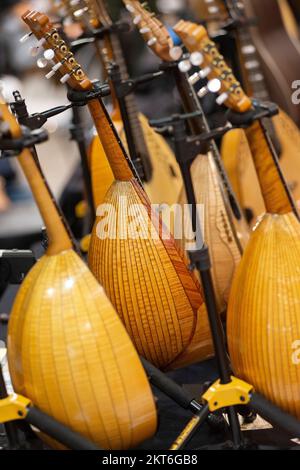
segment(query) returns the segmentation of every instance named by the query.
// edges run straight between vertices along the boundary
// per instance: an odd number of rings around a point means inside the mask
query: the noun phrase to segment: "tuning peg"
[[[53,60],[53,59],[55,55],[55,53],[53,49],[46,49],[43,54],[45,59],[48,61]]]
[[[136,26],[142,19],[142,16],[140,15],[138,15],[133,18],[133,22]]]
[[[21,37],[19,40],[20,43],[24,43],[31,37],[33,33],[31,32],[29,33],[28,33]]]
[[[216,99],[216,103],[221,106],[222,105],[223,105],[225,101],[229,98],[229,94],[225,92],[223,93]]]
[[[40,39],[36,45],[30,48],[30,54],[34,57],[39,53],[40,47],[47,41],[45,40],[47,39],[43,38],[41,39]]]
[[[125,6],[127,10],[131,13],[135,13],[135,9],[132,5],[128,4],[125,5]]]
[[[60,82],[61,83],[63,84],[67,82],[72,75],[72,73],[68,73],[61,77]]]
[[[48,80],[54,76],[56,72],[57,71],[53,70],[53,67],[50,72],[48,72],[45,76],[46,79]]]
[[[141,34],[145,34],[151,32],[151,29],[147,27],[144,27],[139,30],[139,31]]]
[[[76,18],[80,18],[82,16],[88,11],[88,7],[84,7],[84,8],[79,9],[74,12],[73,14]]]
[[[157,41],[157,38],[153,37],[152,38],[148,40],[147,45],[150,47],[154,45]]]
[[[184,59],[186,60],[182,60],[178,65],[179,70],[184,73],[187,73],[192,67],[192,65],[189,59]]]
[[[202,53],[198,52],[192,52],[190,56],[190,61],[193,66],[200,66],[203,62],[204,58]]]
[[[37,62],[37,66],[42,69],[43,68],[45,68],[48,64],[48,60],[46,58],[42,57],[41,57],[39,58],[38,58]]]
[[[208,92],[215,93],[217,93],[221,88],[221,83],[219,79],[213,79],[208,82],[207,86],[203,87],[199,90],[197,94],[200,97],[198,98],[203,98]]]
[[[169,54],[171,58],[175,61],[179,60],[182,56],[183,54],[183,47],[181,46],[175,46],[171,48]]]
[[[55,74],[62,66],[64,62],[64,61],[60,62],[59,62],[54,65],[49,73],[47,73],[45,77],[47,78],[45,79],[49,79],[52,78]]]
[[[75,6],[79,4],[80,2],[80,0],[71,0],[70,3],[71,6]]]

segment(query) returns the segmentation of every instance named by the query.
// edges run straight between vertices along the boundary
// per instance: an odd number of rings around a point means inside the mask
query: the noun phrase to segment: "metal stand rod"
[[[259,394],[254,392],[251,397],[250,405],[252,409],[253,409],[265,419],[273,425],[282,429],[287,432],[294,437],[300,438],[300,421],[293,416],[285,412],[280,408],[275,405]]]
[[[81,123],[80,110],[76,107],[72,107],[73,117],[72,122],[73,126],[71,132],[72,137],[76,142],[79,151],[81,162],[82,171],[84,183],[84,187],[88,204],[89,211],[86,221],[87,228],[84,230],[86,233],[90,233],[92,229],[95,217],[95,209],[93,196],[91,176],[90,169],[88,163],[88,158],[86,148],[86,142],[84,136],[84,132],[82,128]]]
[[[191,439],[194,435],[197,430],[206,420],[209,414],[209,408],[207,404],[206,404],[199,413],[192,418],[189,422],[185,428],[177,438],[175,442],[171,446],[170,450],[179,450],[186,446],[186,445]]]
[[[58,422],[46,414],[34,407],[30,407],[26,416],[25,419],[28,423],[38,428],[38,429],[67,447],[72,450],[101,450],[101,448],[87,439]]]
[[[203,240],[196,240],[195,245],[196,250],[189,253],[192,264],[197,268],[201,279],[204,295],[210,326],[221,383],[226,384],[231,382],[230,370],[231,370],[229,358],[227,354],[225,339],[225,335],[220,317],[218,313],[213,283],[211,275],[211,264],[208,247],[205,245]],[[179,120],[173,124],[175,148],[177,160],[180,166],[186,192],[188,204],[192,207],[192,227],[197,236],[202,238],[201,224],[197,212],[196,199],[190,169],[192,160],[187,161],[185,149],[186,135],[185,123]],[[237,412],[233,406],[228,411],[229,422],[231,427],[233,443],[235,447],[240,447],[242,439]]]

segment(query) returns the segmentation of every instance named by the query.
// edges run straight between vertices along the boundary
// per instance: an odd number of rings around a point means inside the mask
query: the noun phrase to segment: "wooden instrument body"
[[[152,204],[166,204],[171,205],[177,203],[182,187],[182,181],[179,168],[171,149],[163,137],[158,134],[149,126],[147,118],[143,115],[139,113],[139,119],[150,157],[152,166],[152,176],[151,180],[143,185],[146,192]],[[95,205],[96,207],[103,202],[107,192],[114,180],[113,174],[111,170],[105,153],[99,138],[96,134],[91,143],[89,150],[92,180],[92,185]],[[114,125],[126,149],[127,147],[126,142],[126,138],[122,121],[119,119],[113,119]]]
[[[72,237],[48,186],[37,160],[28,149],[24,149],[18,159],[27,179],[46,226],[49,242],[46,253],[27,275],[20,288],[11,312],[8,331],[8,357],[10,373],[15,391],[23,394],[33,401],[34,405],[57,420],[97,443],[102,447],[121,449],[136,445],[153,434],[156,428],[156,411],[151,390],[138,356],[118,316],[104,291],[81,258],[74,252]],[[1,118],[9,124],[9,137],[17,138],[21,136],[21,129],[5,104],[0,100]]]
[[[254,230],[234,278],[230,295],[227,312],[227,327],[229,351],[234,370],[237,375],[252,383],[256,390],[285,410],[298,417],[300,416],[300,400],[299,387],[300,373],[299,364],[293,362],[293,347],[300,333],[300,274],[300,224],[294,212],[295,208],[275,158],[271,156],[272,148],[267,134],[263,134],[263,128],[256,122],[246,132],[267,212]]]
[[[173,239],[167,230],[165,239],[159,236],[159,231],[163,229],[157,215],[152,212],[148,199],[137,183],[133,180],[124,182],[115,181],[106,196],[103,207],[104,213],[98,216],[93,230],[89,252],[89,264],[97,279],[101,282],[122,320],[139,353],[157,366],[163,368],[173,368],[212,357],[213,351],[207,315],[199,284],[192,274],[177,249]],[[113,233],[107,233],[107,222],[113,229]]]
[[[246,0],[245,7],[250,17],[256,15],[259,19],[257,27],[253,29],[253,39],[262,60],[262,66],[267,84],[268,89],[272,99],[300,126],[300,108],[292,103],[291,99],[292,89],[292,84],[300,75],[300,46],[299,41],[292,39],[288,34],[285,28],[277,1],[271,0]]]
[[[228,211],[215,163],[212,154],[208,153],[207,155],[198,155],[192,165],[191,172],[197,204],[202,205],[204,210],[202,224],[204,241],[209,246],[212,265],[211,271],[215,289],[218,310],[220,313],[225,311],[228,300],[230,288],[235,270],[241,259],[242,249],[241,242],[238,238],[238,233],[232,225],[232,221],[228,214]],[[181,205],[186,204],[186,194],[182,192],[181,201]],[[187,240],[183,240],[181,246],[184,250],[186,241]],[[188,225],[189,221],[187,219],[184,226]],[[245,242],[245,237],[239,236]]]
[[[256,390],[290,413],[300,418],[300,363],[292,359],[296,354],[295,346],[299,345],[300,327],[300,223],[292,213],[284,215],[276,215],[266,214],[255,229],[238,268],[232,287],[227,313],[227,327],[229,350],[235,374],[253,384]]]
[[[102,288],[76,253],[72,249],[53,256],[44,255],[34,267],[23,282],[15,301],[10,318],[8,337],[8,352],[9,366],[15,390],[30,398],[35,405],[61,422],[107,449],[125,449],[136,445],[154,434],[156,427],[156,413],[150,388],[136,353],[120,321]]]
[[[221,151],[224,164],[233,187],[241,205],[244,209],[249,208],[254,217],[251,221],[251,226],[255,225],[257,218],[265,212],[265,205],[261,193],[247,138],[244,131],[236,129],[227,133],[223,138]],[[300,206],[300,134],[299,130],[292,120],[282,111],[272,119],[281,146],[282,152],[280,158],[280,165],[290,190],[299,208]]]

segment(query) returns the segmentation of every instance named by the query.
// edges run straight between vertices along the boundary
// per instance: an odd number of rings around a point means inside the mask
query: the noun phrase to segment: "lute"
[[[207,153],[199,154],[192,165],[191,171],[197,203],[204,206],[204,239],[210,249],[212,261],[212,272],[218,308],[221,313],[225,311],[230,288],[235,269],[241,258],[242,250],[248,239],[248,230],[240,212],[241,220],[237,220],[231,209],[229,201],[228,194],[232,195],[231,187],[227,180],[217,147],[213,141],[207,148]],[[139,17],[140,21],[135,21],[145,40],[159,57],[168,62],[172,62],[176,55],[180,56],[182,52],[180,48],[175,48],[168,32],[163,24],[137,1],[123,1],[135,19]],[[174,73],[177,86],[183,102],[186,112],[203,111],[187,74],[176,68]],[[203,112],[201,118],[193,119],[190,125],[192,134],[197,135],[210,130]],[[186,195],[183,191],[178,200],[183,208],[186,203]],[[182,239],[180,248],[185,249],[187,239]],[[180,29],[180,24],[175,29],[177,34]]]
[[[267,130],[260,121],[254,121],[246,131],[267,212],[260,220],[254,230],[234,278],[227,311],[227,327],[229,351],[235,374],[254,385],[256,390],[293,415],[300,417],[300,366],[293,360],[294,346],[300,334],[300,226],[298,213],[280,168],[277,156]],[[224,104],[236,113],[242,114],[251,111],[252,103],[237,81],[213,42],[208,38],[206,30],[201,26],[190,24],[189,31],[189,41],[198,43],[198,49],[204,56],[203,66],[209,68],[209,79],[219,79],[221,86],[218,102]],[[231,82],[231,88],[226,87],[227,82]]]
[[[205,359],[213,355],[213,350],[207,315],[200,286],[193,274],[189,270],[186,261],[178,250],[172,236],[161,223],[158,215],[151,206],[148,198],[136,177],[136,172],[121,143],[101,99],[91,99],[88,106],[116,181],[108,191],[103,204],[99,208],[91,239],[89,254],[89,264],[96,277],[103,285],[125,326],[139,353],[156,365],[163,368],[172,368]],[[93,90],[93,85],[54,28],[46,15],[34,11],[26,13],[23,18],[44,48],[53,50],[55,54],[54,58],[63,81],[67,81],[70,86],[76,90]],[[160,234],[164,228],[164,237]]]
[[[11,312],[8,331],[8,356],[10,373],[15,391],[30,398],[35,405],[57,420],[107,449],[125,449],[136,445],[154,434],[156,427],[156,412],[151,390],[135,349],[117,314],[104,291],[81,258],[74,252],[72,239],[39,166],[30,149],[24,149],[18,157],[46,226],[49,242],[47,251],[31,270],[20,287]],[[21,138],[22,130],[2,99],[0,103],[1,115],[0,133],[3,139]]]

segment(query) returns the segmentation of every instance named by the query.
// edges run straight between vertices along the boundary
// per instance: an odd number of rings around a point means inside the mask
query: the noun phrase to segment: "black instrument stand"
[[[191,113],[184,115],[176,115],[150,123],[155,127],[167,127],[172,130],[176,157],[181,170],[187,197],[187,202],[192,209],[191,214],[192,227],[195,234],[195,249],[189,252],[191,264],[191,269],[197,269],[201,279],[219,373],[220,378],[202,397],[206,402],[202,409],[192,419],[171,447],[172,450],[182,449],[191,438],[202,423],[206,420],[209,413],[219,409],[225,409],[229,418],[232,440],[220,448],[240,449],[247,448],[248,444],[242,437],[236,406],[248,405],[271,422],[290,433],[293,429],[296,437],[300,436],[300,423],[297,419],[283,411],[253,391],[253,386],[232,376],[230,361],[226,347],[225,334],[221,320],[217,310],[214,288],[211,273],[211,264],[208,247],[204,243],[201,233],[201,224],[198,216],[196,200],[190,169],[192,163],[198,154],[201,143],[213,138],[213,135],[222,135],[228,131],[228,126],[197,136],[187,137],[186,121],[195,117],[199,113]],[[276,114],[276,108],[270,104],[263,104],[255,102],[254,110],[245,117],[243,123],[239,115],[239,122],[231,115],[232,121],[235,121],[235,127],[246,127],[257,119]],[[231,398],[225,396],[228,389],[232,390]]]

